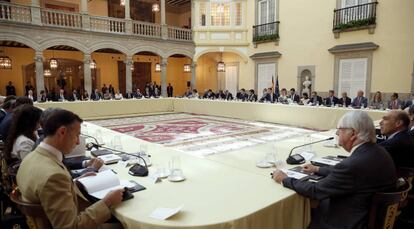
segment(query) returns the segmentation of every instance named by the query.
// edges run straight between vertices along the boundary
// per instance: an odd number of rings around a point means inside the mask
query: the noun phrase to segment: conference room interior
[[[276,0],[205,1],[199,0],[9,0],[0,2],[0,107],[1,199],[1,228],[58,228],[62,227],[97,228],[282,228],[414,228],[414,200],[412,188],[414,175],[414,67],[411,20],[389,17],[393,9],[414,20],[412,13],[414,3],[405,0],[394,5],[386,0],[316,2]],[[65,175],[60,188],[38,187],[48,175],[38,174],[51,164],[50,171]],[[60,126],[64,116],[74,120]],[[305,8],[318,8],[312,15]],[[302,40],[303,31],[309,31],[308,37]],[[385,34],[396,34],[391,39]],[[60,125],[54,128],[52,120]]]

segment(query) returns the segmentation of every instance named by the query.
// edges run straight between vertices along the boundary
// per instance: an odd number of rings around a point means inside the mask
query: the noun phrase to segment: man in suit
[[[365,109],[368,105],[368,101],[366,97],[364,97],[364,92],[361,90],[360,89],[357,93],[357,97],[355,97],[351,104],[353,108],[359,108],[364,107]]]
[[[397,168],[402,167],[409,167],[414,168],[414,139],[409,135],[408,130],[410,124],[410,120],[408,115],[405,111],[397,110],[393,110],[384,115],[380,123],[381,134],[385,135],[388,139],[378,144],[385,148],[389,153],[392,157]]]
[[[414,92],[411,96],[411,98],[405,102],[404,107],[405,108],[410,107],[414,105]]]
[[[248,95],[247,101],[254,102],[258,101],[257,100],[257,95],[256,95],[254,90],[252,89],[250,89]]]
[[[67,100],[65,94],[64,90],[62,89],[59,90],[59,95],[57,95],[57,101],[62,102],[66,100]]]
[[[75,101],[79,100],[79,97],[76,90],[73,90],[71,95],[69,97],[69,101]]]
[[[33,101],[34,102],[38,101],[37,100],[37,99],[32,90],[29,90],[28,93],[27,97]]]
[[[130,99],[134,98],[133,93],[132,93],[128,90],[126,90],[125,97],[126,99]]]
[[[351,97],[350,99],[347,95],[347,92],[343,92],[342,95],[342,96],[338,101],[339,106],[344,107],[348,107],[351,103]]]
[[[290,95],[287,97],[290,98],[292,101],[293,102],[299,103],[300,101],[300,99],[299,94],[298,96],[295,92],[295,90],[296,89],[292,88],[290,90]]]
[[[345,228],[352,229],[366,228],[368,221],[368,215],[370,208],[373,194],[377,192],[386,191],[396,187],[397,176],[395,167],[389,154],[381,147],[375,144],[375,128],[372,120],[365,112],[359,111],[352,111],[345,114],[338,123],[337,134],[339,137],[339,145],[343,147],[347,152],[350,152],[350,156],[333,167],[319,167],[309,164],[304,166],[305,171],[326,175],[325,178],[316,183],[287,177],[285,173],[278,171],[273,172],[273,179],[284,186],[291,189],[304,196],[319,200],[319,205],[315,210],[308,228],[312,229]]]
[[[93,93],[91,93],[90,99],[95,101],[100,100],[102,99],[102,95],[99,93],[98,89],[95,89]]]
[[[4,99],[2,106],[0,110],[0,124],[4,118],[8,113],[12,112],[12,110],[14,103],[16,100],[16,96],[12,95],[8,96]]]
[[[391,95],[391,99],[388,103],[388,109],[401,109],[403,105],[402,101],[398,98],[398,93],[394,93]]]
[[[410,119],[410,128],[409,132],[410,136],[414,137],[414,106],[410,106],[409,110],[408,108],[408,112]]]
[[[6,87],[6,96],[13,95],[15,96],[16,94],[15,88],[12,83],[13,82],[9,81],[7,86]]]
[[[272,99],[270,94],[267,88],[265,88],[264,90],[263,88],[263,93],[261,99],[260,97],[259,102],[264,103],[262,102],[268,103],[272,102]]]
[[[226,89],[224,93],[225,95],[225,100],[233,100],[233,96],[232,93],[231,93],[227,90]]]
[[[326,99],[325,97],[325,105],[331,107],[335,106],[338,102],[339,100],[335,95],[335,94],[334,90],[329,90],[329,95]]]
[[[313,106],[318,105],[322,105],[323,101],[322,103],[322,98],[316,94],[318,93],[314,91],[313,90],[311,97],[308,102],[308,104],[311,104]]]
[[[237,92],[236,99],[243,101],[244,101],[246,100],[248,96],[244,88],[242,88],[239,92],[238,94]]]
[[[167,87],[167,96],[169,97],[173,97],[173,86],[171,86],[170,82]]]
[[[101,200],[94,204],[90,205],[74,183],[62,161],[63,155],[69,154],[74,147],[79,143],[80,126],[82,121],[77,115],[69,111],[63,110],[56,110],[46,118],[44,125],[44,130],[45,138],[39,146],[23,160],[17,174],[17,183],[22,194],[23,199],[28,202],[40,204],[45,212],[52,228],[97,228],[111,217],[110,207],[120,203],[122,199],[123,190],[115,190],[109,193]]]

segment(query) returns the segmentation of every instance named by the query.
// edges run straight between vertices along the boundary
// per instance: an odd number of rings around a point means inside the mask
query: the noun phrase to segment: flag
[[[274,91],[274,92],[278,98],[280,95],[279,86],[279,82],[278,77],[277,75],[276,80],[274,88],[275,86]]]
[[[275,89],[275,84],[274,77],[272,74],[272,86],[271,87],[273,92]]]

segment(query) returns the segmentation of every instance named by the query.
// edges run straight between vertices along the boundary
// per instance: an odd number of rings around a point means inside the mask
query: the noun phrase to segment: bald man
[[[412,136],[410,136],[408,131],[410,124],[410,120],[408,115],[405,111],[397,110],[393,110],[384,115],[380,123],[381,133],[387,137],[387,139],[379,144],[385,148],[389,152],[393,159],[395,164],[396,168],[403,167],[407,167],[414,168],[414,140]]]

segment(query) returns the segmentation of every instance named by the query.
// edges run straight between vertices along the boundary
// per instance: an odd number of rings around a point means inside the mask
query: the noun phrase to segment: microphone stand
[[[332,137],[325,139],[314,142],[312,142],[305,144],[297,146],[292,148],[287,159],[286,160],[287,164],[295,165],[296,164],[302,164],[306,162],[305,158],[299,154],[296,154],[292,155],[293,150],[301,147],[313,144],[319,143],[324,141],[333,140],[334,138],[335,137]]]

